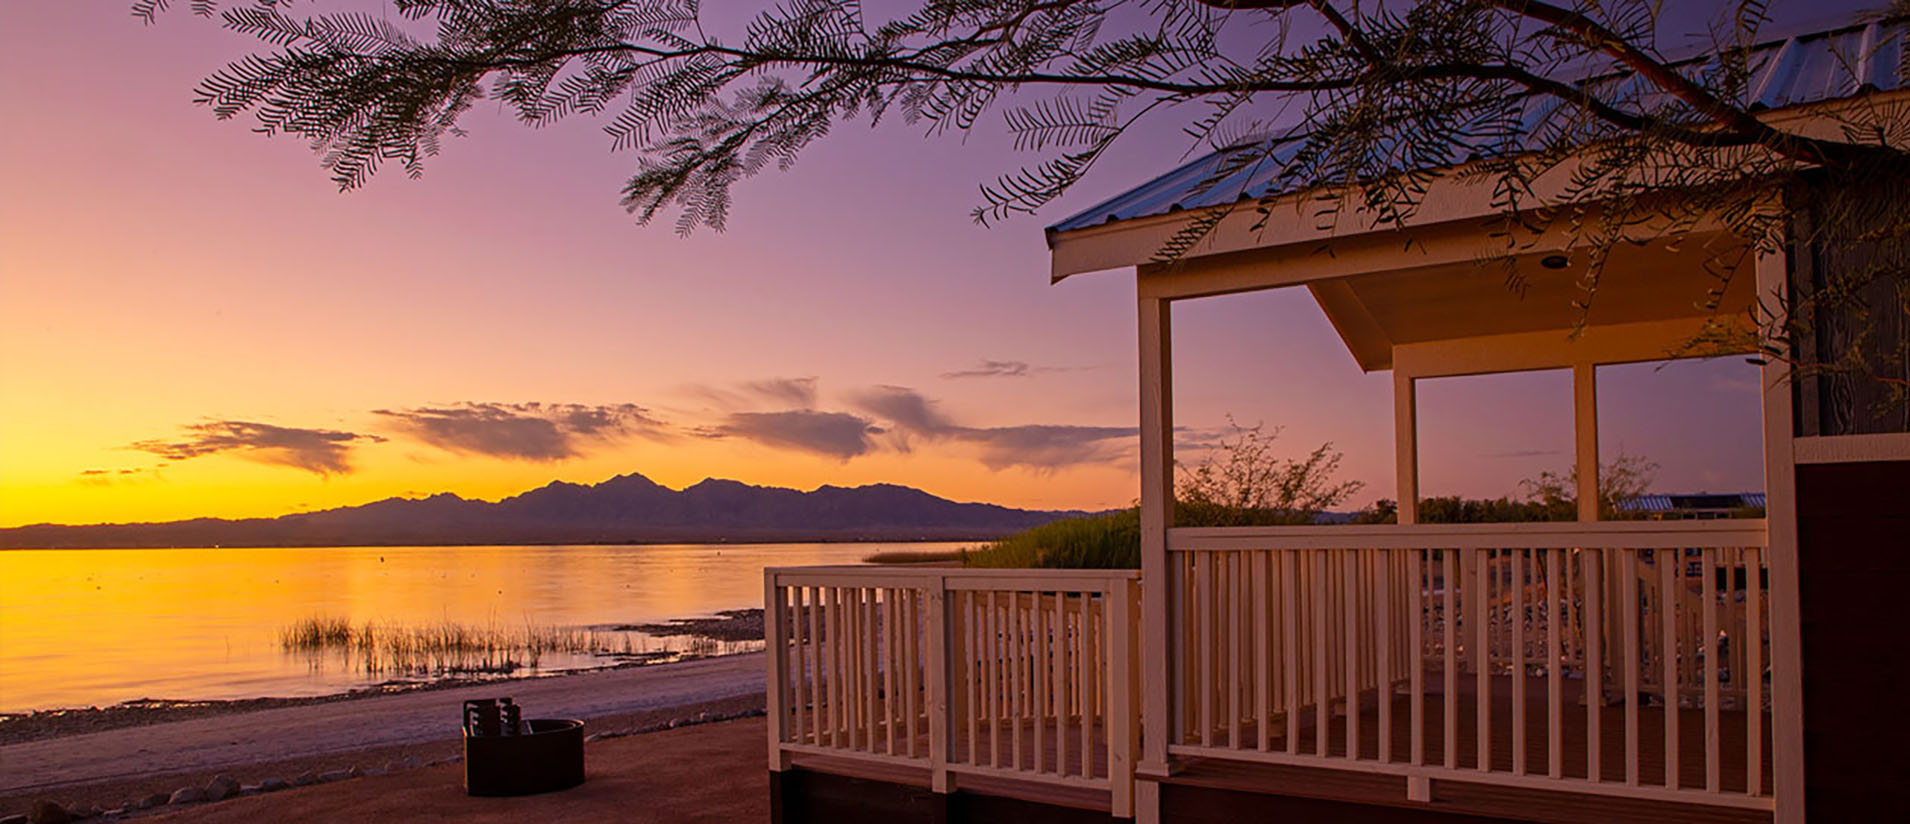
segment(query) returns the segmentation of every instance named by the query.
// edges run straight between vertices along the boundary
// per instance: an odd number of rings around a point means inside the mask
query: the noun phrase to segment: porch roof
[[[1874,22],[1852,21],[1766,40],[1753,46],[1747,60],[1753,76],[1745,86],[1744,99],[1753,110],[1772,110],[1836,100],[1869,91],[1892,91],[1903,87],[1910,17]],[[1305,142],[1298,127],[1285,133],[1208,153],[1133,189],[1088,208],[1045,229],[1050,247],[1059,234],[1090,227],[1288,193],[1297,187],[1282,174],[1286,164]],[[1509,146],[1484,142],[1454,150],[1457,163],[1533,149],[1532,137],[1558,109],[1555,100],[1529,98],[1519,144]],[[1618,95],[1645,91],[1644,82],[1630,72],[1594,73],[1582,83]],[[1696,75],[1717,68],[1718,53],[1707,48],[1672,58],[1674,68]]]

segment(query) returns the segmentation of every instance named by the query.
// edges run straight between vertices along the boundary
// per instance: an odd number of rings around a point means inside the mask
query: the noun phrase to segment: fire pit
[[[516,796],[555,791],[577,786],[585,781],[583,745],[584,737],[582,721],[566,719],[521,719],[521,709],[509,698],[465,701],[463,735],[466,792],[473,796]]]

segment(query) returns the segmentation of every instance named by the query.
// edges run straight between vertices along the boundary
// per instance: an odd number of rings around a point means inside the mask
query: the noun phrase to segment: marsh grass
[[[925,551],[910,551],[906,550],[879,552],[864,557],[862,562],[872,564],[896,564],[935,563],[957,561],[965,561],[970,550],[965,547],[951,550]]]
[[[1109,514],[1063,519],[1027,530],[965,554],[964,563],[970,567],[1018,568],[1139,568],[1139,516],[1137,508]]]
[[[312,617],[287,626],[279,632],[283,650],[317,657],[332,653],[342,656],[347,666],[373,676],[430,676],[509,673],[522,669],[538,669],[548,655],[636,658],[715,654],[697,649],[693,642],[688,650],[654,649],[648,640],[628,633],[544,627],[527,624],[521,627],[479,626],[445,622],[416,626],[371,622],[355,626],[344,618]]]

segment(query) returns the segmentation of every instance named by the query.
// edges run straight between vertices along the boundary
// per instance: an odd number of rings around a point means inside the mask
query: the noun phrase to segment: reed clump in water
[[[281,645],[288,650],[308,650],[321,649],[349,644],[354,633],[348,620],[341,618],[330,618],[314,617],[293,624],[281,629],[280,634]]]
[[[634,656],[655,654],[653,650],[637,648],[629,634],[526,625],[522,627],[474,626],[449,621],[417,626],[369,622],[354,627],[347,619],[319,617],[302,620],[281,629],[280,640],[283,650],[315,655],[330,652],[342,654],[351,666],[368,674],[424,676],[471,673],[508,673],[524,668],[537,669],[546,655]]]

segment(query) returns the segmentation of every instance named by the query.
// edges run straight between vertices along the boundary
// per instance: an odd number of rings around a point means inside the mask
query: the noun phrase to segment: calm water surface
[[[340,663],[282,651],[278,632],[289,623],[320,616],[367,622],[422,625],[448,621],[483,626],[585,627],[701,616],[725,609],[760,607],[764,566],[855,563],[871,553],[893,549],[932,551],[960,544],[782,544],[750,545],[430,547],[238,549],[26,550],[0,552],[0,712],[113,703],[143,698],[190,700],[331,694],[384,681]],[[539,662],[546,669],[592,664],[560,656]],[[638,645],[658,649],[684,642],[638,637]]]

